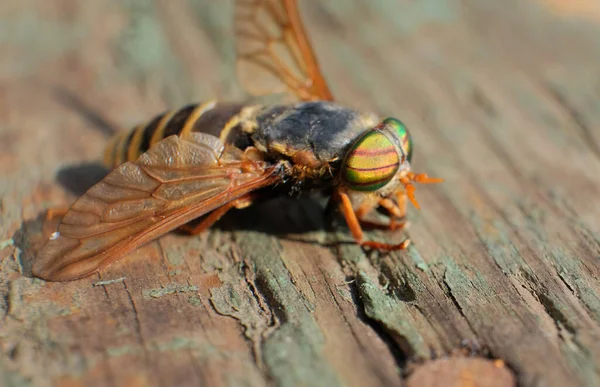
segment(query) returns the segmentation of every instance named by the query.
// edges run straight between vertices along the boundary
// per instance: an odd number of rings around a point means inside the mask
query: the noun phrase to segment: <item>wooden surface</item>
[[[412,248],[405,252],[369,256],[353,244],[345,227],[326,233],[320,201],[284,199],[232,213],[209,232],[196,238],[170,234],[140,249],[95,277],[69,283],[48,283],[30,278],[29,269],[42,235],[40,216],[46,208],[66,206],[105,172],[98,165],[108,132],[117,127],[127,128],[167,108],[216,97],[231,100],[246,99],[234,80],[230,1],[149,1],[3,0],[0,9],[0,385],[247,386],[339,386],[420,385],[451,380],[442,370],[460,370],[463,383],[511,385],[515,379],[523,386],[600,386],[600,3],[594,0],[498,0],[300,1],[324,71],[340,103],[400,118],[409,125],[415,140],[415,169],[447,180],[443,185],[417,187],[422,211],[410,209]],[[400,242],[402,236],[373,232],[370,237]]]

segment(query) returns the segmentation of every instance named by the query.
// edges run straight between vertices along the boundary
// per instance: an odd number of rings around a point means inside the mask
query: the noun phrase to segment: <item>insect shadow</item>
[[[233,210],[226,214],[214,227],[224,231],[233,231],[238,230],[255,231],[278,236],[289,234],[300,234],[323,229],[326,224],[324,216],[324,204],[316,198],[308,197],[301,198],[277,197],[259,202],[247,208],[239,210]]]
[[[56,176],[57,182],[67,191],[77,197],[82,196],[85,192],[109,173],[109,171],[102,163],[82,163],[84,164],[63,167],[58,172]]]

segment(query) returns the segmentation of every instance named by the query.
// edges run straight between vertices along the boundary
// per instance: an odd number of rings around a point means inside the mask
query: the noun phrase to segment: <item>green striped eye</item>
[[[400,121],[394,118],[388,118],[383,121],[384,125],[391,127],[392,131],[397,134],[400,140],[408,162],[411,162],[412,158],[413,150],[413,144],[412,137],[408,131],[405,125]]]
[[[374,191],[386,185],[395,175],[399,167],[400,161],[398,153],[394,145],[387,136],[378,130],[371,130],[357,140],[347,154],[342,170],[342,177],[344,181],[350,189],[358,191]]]

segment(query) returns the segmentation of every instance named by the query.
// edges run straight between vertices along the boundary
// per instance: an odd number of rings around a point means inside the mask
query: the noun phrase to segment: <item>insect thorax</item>
[[[358,112],[354,110],[331,102],[318,101],[301,103],[290,105],[280,105],[257,108],[242,126],[242,130],[249,135],[253,145],[273,159],[284,158],[291,160],[297,171],[306,175],[301,177],[320,177],[324,175],[335,175],[345,154],[356,138],[362,133],[376,125],[379,118],[375,115]]]

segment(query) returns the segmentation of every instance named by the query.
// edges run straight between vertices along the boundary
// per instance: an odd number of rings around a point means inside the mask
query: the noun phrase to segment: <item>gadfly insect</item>
[[[336,103],[322,74],[304,29],[295,0],[237,0],[235,14],[238,77],[245,89],[255,96],[285,90],[297,100],[293,103],[270,106],[210,102],[191,105],[159,115],[147,123],[114,137],[106,147],[105,162],[113,169],[104,179],[92,187],[68,209],[57,228],[38,254],[33,266],[34,275],[51,281],[68,281],[90,275],[123,257],[136,248],[176,228],[181,228],[194,235],[207,229],[232,208],[243,208],[265,195],[284,191],[323,190],[341,211],[356,243],[367,248],[382,250],[399,250],[408,247],[408,238],[398,245],[364,240],[362,228],[373,209],[386,212],[389,222],[379,225],[389,229],[400,229],[404,224],[407,198],[418,208],[413,183],[432,183],[442,181],[411,171],[413,144],[410,133],[401,121],[355,110]],[[189,222],[201,217],[201,221],[193,227]]]

